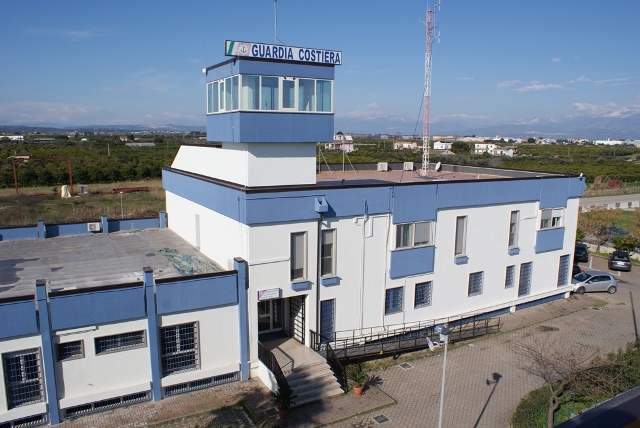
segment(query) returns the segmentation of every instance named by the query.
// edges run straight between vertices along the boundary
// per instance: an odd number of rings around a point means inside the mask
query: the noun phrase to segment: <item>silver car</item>
[[[573,292],[580,294],[587,292],[605,291],[611,294],[616,293],[618,286],[618,282],[614,276],[607,272],[592,270],[586,270],[572,277]]]

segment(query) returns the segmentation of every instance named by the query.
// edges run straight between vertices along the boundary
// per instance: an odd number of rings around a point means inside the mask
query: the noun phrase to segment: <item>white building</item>
[[[475,143],[474,146],[474,154],[490,153],[490,154],[498,147],[496,144],[490,143]]]
[[[452,144],[451,142],[445,142],[437,141],[433,143],[433,149],[436,150],[451,150]]]
[[[206,69],[207,144],[182,145],[171,166],[163,169],[167,213],[146,232],[127,220],[53,227],[0,229],[0,255],[10,278],[21,287],[0,291],[0,316],[9,326],[0,330],[0,352],[5,366],[0,397],[0,422],[29,426],[29,421],[57,423],[67,417],[143,400],[159,400],[174,393],[257,376],[275,390],[275,379],[261,359],[262,341],[277,333],[294,338],[300,346],[319,350],[324,342],[339,347],[338,339],[366,340],[371,332],[433,332],[434,326],[507,311],[569,295],[579,198],[586,187],[582,176],[447,165],[422,177],[414,171],[393,170],[316,173],[316,143],[333,137],[334,66],[341,64],[342,52],[226,41],[225,52],[233,58]],[[69,239],[75,251],[55,247],[68,241],[41,239],[63,230],[80,236]],[[194,265],[218,266],[201,274],[182,262],[187,254]],[[297,395],[304,395],[304,387],[292,387]],[[109,235],[110,228],[123,232]]]
[[[325,150],[342,150],[349,153],[354,151],[354,144],[353,139],[351,135],[335,134],[333,140],[333,142],[329,143],[325,143]]]

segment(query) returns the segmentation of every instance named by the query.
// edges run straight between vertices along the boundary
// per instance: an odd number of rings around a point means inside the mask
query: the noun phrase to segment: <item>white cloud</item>
[[[555,57],[551,59],[551,61],[557,63],[561,62],[561,59],[556,57]]]
[[[442,115],[433,118],[434,122],[451,119],[475,120],[479,120],[484,121],[489,120],[489,116],[479,115],[472,115],[461,113],[459,114]]]
[[[0,104],[0,123],[13,124],[28,124],[51,123],[58,122],[64,124],[70,123],[71,124],[84,120],[89,115],[99,112],[101,108],[78,105],[60,103],[40,102],[12,102],[8,103]]]
[[[534,81],[530,83],[532,84],[526,86],[515,89],[514,90],[518,92],[522,92],[541,91],[552,89],[563,89],[564,87],[558,84],[544,84],[540,82]]]
[[[568,81],[567,83],[584,83],[591,82],[591,79],[585,76],[581,76],[573,80]]]
[[[474,79],[473,77],[458,77],[457,80],[466,81],[470,81]]]
[[[517,80],[507,80],[509,81],[504,81],[496,83],[496,87],[499,88],[507,88],[515,86],[521,83],[521,81]]]
[[[591,104],[593,103],[574,102],[573,105],[578,112],[579,113],[587,115],[606,115],[614,113],[621,110],[627,110],[625,109],[618,109],[615,103],[611,102],[607,103],[603,105]]]
[[[375,103],[370,103],[367,107],[371,109],[377,110],[379,108],[378,104],[374,102]]]

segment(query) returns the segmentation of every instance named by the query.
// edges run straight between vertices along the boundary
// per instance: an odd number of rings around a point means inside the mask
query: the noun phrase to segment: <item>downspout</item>
[[[361,277],[360,300],[360,312],[359,327],[361,331],[363,327],[364,306],[364,302],[365,270],[365,248],[366,226],[367,221],[368,217],[368,208],[367,201],[365,198],[364,205],[364,211],[362,229],[362,238],[361,261]]]
[[[316,277],[316,333],[320,336],[320,311],[321,307],[320,298],[321,264],[321,244],[320,240],[321,234],[321,229],[323,217],[320,211],[319,216],[317,223],[317,238]]]

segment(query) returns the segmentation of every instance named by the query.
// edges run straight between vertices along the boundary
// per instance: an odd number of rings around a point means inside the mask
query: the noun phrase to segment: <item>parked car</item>
[[[614,251],[610,256],[608,261],[608,265],[609,269],[613,270],[617,270],[631,272],[631,261],[629,253],[624,251]]]
[[[592,270],[585,270],[572,278],[573,292],[580,294],[584,294],[585,292],[606,291],[610,294],[616,293],[618,286],[618,282],[614,276],[607,272]]]
[[[577,262],[588,262],[588,257],[589,257],[587,245],[583,243],[576,243],[575,246],[574,259],[574,263]]]
[[[572,271],[572,277],[582,272],[582,270],[580,266],[576,263],[574,263]]]

